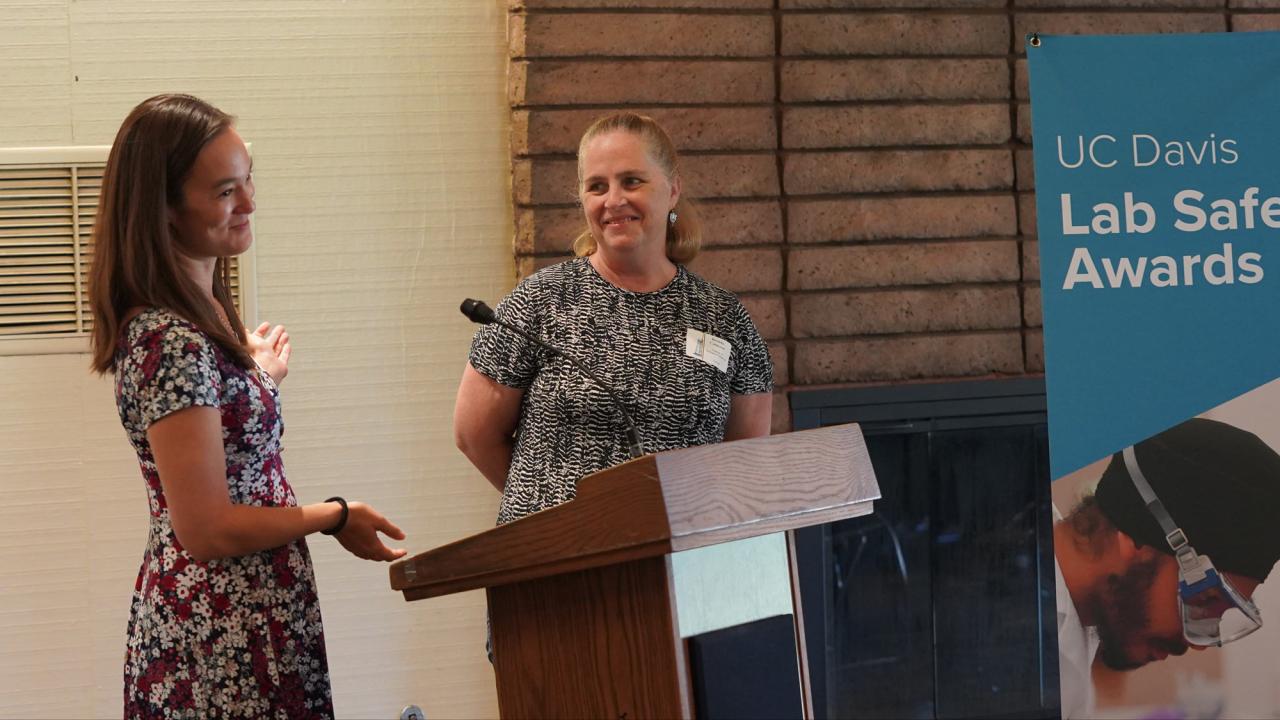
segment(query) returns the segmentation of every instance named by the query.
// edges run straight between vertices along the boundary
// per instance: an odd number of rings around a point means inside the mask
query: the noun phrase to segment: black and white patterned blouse
[[[613,285],[598,274],[586,257],[542,269],[518,285],[496,308],[498,317],[563,350],[588,367],[614,389],[637,425],[646,453],[722,441],[732,396],[772,391],[772,368],[767,347],[737,298],[678,265],[675,278],[664,288],[648,293],[629,292]],[[477,331],[468,357],[472,368],[504,385],[525,390],[510,467],[497,520],[501,524],[572,499],[581,477],[628,460],[624,421],[607,393],[586,378],[573,365],[493,324]],[[729,342],[731,348],[726,371],[685,352],[690,328]]]

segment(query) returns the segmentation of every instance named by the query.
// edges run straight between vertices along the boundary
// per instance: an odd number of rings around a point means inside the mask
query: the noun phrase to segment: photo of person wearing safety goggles
[[[1094,703],[1090,669],[1095,658],[1111,670],[1130,670],[1195,649],[1218,647],[1245,637],[1262,627],[1263,617],[1251,597],[1280,557],[1280,536],[1273,529],[1280,514],[1280,455],[1252,433],[1218,421],[1195,417],[1113,455],[1097,483],[1096,490],[1054,525],[1062,717],[1088,717]]]

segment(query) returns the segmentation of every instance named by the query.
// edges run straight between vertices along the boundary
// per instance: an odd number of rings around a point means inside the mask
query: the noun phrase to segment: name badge
[[[703,361],[717,368],[722,372],[727,372],[728,366],[732,351],[732,346],[728,341],[705,332],[689,328],[686,335],[686,355]]]

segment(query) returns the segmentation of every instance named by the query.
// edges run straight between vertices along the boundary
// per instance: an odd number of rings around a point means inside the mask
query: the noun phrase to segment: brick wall
[[[790,428],[785,392],[795,388],[1041,374],[1043,359],[1027,75],[1023,38],[1030,31],[1061,34],[1199,32],[1280,28],[1280,0],[509,0],[511,139],[517,266],[522,275],[564,258],[583,221],[574,205],[576,140],[589,121],[612,108],[628,107],[653,115],[666,126],[685,157],[685,191],[702,200],[708,227],[705,248],[691,269],[739,294],[769,343],[776,367],[775,431]]]

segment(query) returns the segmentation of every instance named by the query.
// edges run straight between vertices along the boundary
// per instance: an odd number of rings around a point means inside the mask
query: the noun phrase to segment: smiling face
[[[169,216],[178,246],[183,254],[193,259],[202,260],[239,255],[249,248],[253,240],[250,218],[255,209],[251,158],[242,140],[234,129],[228,128],[217,135],[201,149],[191,170],[183,184],[183,202],[181,207],[169,207]]]
[[[665,258],[669,211],[676,206],[680,194],[679,178],[670,178],[667,171],[655,162],[641,137],[627,131],[613,131],[596,136],[585,145],[580,157],[580,197],[587,223],[600,251],[609,254]]]

